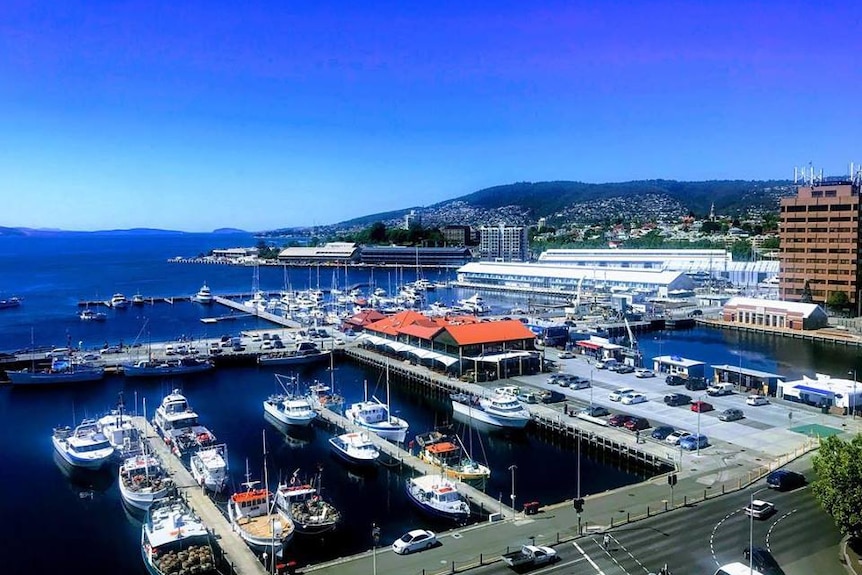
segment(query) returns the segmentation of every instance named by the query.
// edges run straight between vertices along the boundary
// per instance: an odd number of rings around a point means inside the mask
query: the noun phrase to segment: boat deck
[[[272,539],[274,535],[272,527],[274,522],[277,521],[283,524],[281,517],[277,514],[269,514],[256,517],[244,517],[239,519],[237,523],[243,530],[254,538],[267,539]],[[287,533],[282,533],[283,537]]]

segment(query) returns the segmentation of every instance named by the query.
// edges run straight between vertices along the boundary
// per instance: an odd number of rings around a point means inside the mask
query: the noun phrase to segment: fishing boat
[[[142,447],[141,452],[137,455],[125,459],[118,469],[118,482],[122,499],[125,503],[134,508],[147,511],[154,502],[167,496],[172,490],[175,485],[158,458]]]
[[[462,415],[474,420],[499,427],[523,429],[531,419],[530,413],[518,399],[508,393],[495,393],[486,397],[482,397],[472,394],[456,393],[450,395],[454,413]]]
[[[103,312],[97,312],[89,308],[86,308],[79,313],[79,319],[86,321],[90,321],[101,322],[107,320],[107,315]]]
[[[115,452],[107,437],[98,428],[95,419],[85,419],[73,429],[68,426],[54,428],[52,436],[52,442],[57,453],[69,464],[76,467],[91,469],[99,469],[108,463],[113,457]]]
[[[140,306],[144,304],[145,300],[143,296],[139,293],[135,293],[132,297],[131,300],[131,304],[134,306]]]
[[[99,418],[96,422],[98,429],[103,433],[114,448],[117,456],[122,460],[137,455],[141,452],[141,432],[132,424],[132,418],[124,412],[122,398],[118,403],[118,408]]]
[[[367,387],[367,380],[364,384],[364,400],[349,406],[345,413],[347,420],[367,430],[375,433],[381,437],[400,443],[405,439],[409,426],[405,420],[391,414],[389,403],[389,371],[387,363],[386,377],[387,381],[387,403],[385,404],[374,398],[368,400]]]
[[[297,342],[295,350],[279,352],[272,352],[261,355],[258,359],[258,363],[265,365],[302,365],[324,361],[330,358],[331,354],[330,350],[324,351],[319,349],[315,343],[307,341]]]
[[[180,393],[178,389],[174,389],[171,393],[164,397],[154,416],[153,424],[159,434],[177,456],[181,456],[185,453],[204,447],[215,445],[216,439],[213,433],[207,428],[198,422],[198,414],[192,410],[185,396]]]
[[[196,482],[204,488],[216,493],[223,491],[227,483],[228,473],[228,461],[226,444],[219,444],[197,450],[190,457],[190,471]]]
[[[162,361],[156,361],[151,359],[145,360],[141,360],[131,364],[123,364],[122,369],[123,375],[127,377],[169,377],[187,375],[209,371],[214,368],[214,363],[208,359],[189,357],[182,357],[178,359],[169,359]]]
[[[297,534],[316,535],[330,531],[336,528],[342,517],[336,507],[322,497],[321,480],[321,473],[317,475],[316,479],[309,482],[304,482],[298,479],[298,469],[293,474],[288,484],[280,484],[276,492],[276,502],[279,507],[288,512],[294,523]]]
[[[112,308],[123,309],[127,308],[130,304],[130,301],[121,293],[117,293],[112,296],[110,301],[110,305]]]
[[[359,465],[373,465],[379,457],[379,451],[367,435],[363,433],[351,432],[330,438],[329,441],[332,451],[341,458],[349,463]]]
[[[425,475],[414,478],[408,478],[406,482],[406,489],[408,497],[422,510],[430,515],[463,523],[469,519],[470,513],[470,507],[464,496],[458,492],[456,484],[442,475]]]
[[[419,458],[434,466],[439,467],[444,475],[451,478],[467,481],[485,480],[489,478],[491,471],[489,467],[474,460],[457,434],[452,435],[438,434],[430,440],[417,436],[416,441],[420,445]]]
[[[186,502],[180,497],[168,497],[154,502],[150,508],[142,528],[141,541],[141,551],[144,563],[150,575],[172,575],[184,571],[198,575],[215,575],[219,573],[213,548],[214,544],[211,532],[198,516],[191,510]]]
[[[52,357],[50,368],[36,369],[35,366],[21,370],[7,370],[6,373],[8,378],[13,385],[42,385],[72,383],[81,383],[98,381],[104,378],[104,371],[103,367],[74,362],[69,357]]]
[[[275,374],[276,381],[281,386],[284,393],[270,396],[263,403],[264,411],[283,424],[295,426],[308,426],[317,416],[308,398],[295,392],[298,382],[296,378]],[[292,391],[285,385],[286,380],[295,389]]]
[[[0,309],[8,309],[15,308],[20,306],[21,302],[20,298],[16,297],[9,297],[11,298],[0,299]]]
[[[207,305],[213,303],[214,297],[210,289],[205,282],[195,295],[193,295],[191,299],[195,302],[201,304]]]

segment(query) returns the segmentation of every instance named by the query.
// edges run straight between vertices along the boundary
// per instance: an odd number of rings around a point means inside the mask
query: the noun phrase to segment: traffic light
[[[676,485],[677,483],[677,476],[676,474],[672,474],[667,476],[668,484],[672,487]]]
[[[577,498],[573,500],[573,506],[577,513],[582,513],[583,511],[584,503],[584,499],[582,498]]]

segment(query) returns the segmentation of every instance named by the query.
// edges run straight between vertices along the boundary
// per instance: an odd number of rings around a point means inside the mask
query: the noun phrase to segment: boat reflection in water
[[[312,426],[302,427],[291,426],[283,423],[268,413],[264,412],[264,417],[265,421],[274,427],[283,436],[283,442],[277,446],[276,451],[282,449],[293,450],[309,448],[315,437],[315,431]]]
[[[99,495],[103,494],[110,489],[116,479],[115,474],[109,467],[97,469],[90,469],[73,466],[54,450],[53,455],[54,462],[66,478],[72,491],[77,494],[80,499],[92,499]]]

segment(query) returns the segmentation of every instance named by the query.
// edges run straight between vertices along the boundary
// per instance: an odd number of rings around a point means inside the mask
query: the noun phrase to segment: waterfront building
[[[472,260],[473,256],[470,250],[465,247],[420,247],[398,246],[366,246],[361,249],[360,259],[363,264],[374,265],[395,265],[407,267],[415,266],[436,267],[458,267]]]
[[[746,390],[755,392],[762,395],[775,396],[777,391],[777,386],[779,381],[784,382],[785,376],[768,372],[726,364],[720,365],[711,365],[713,372],[713,382],[717,384],[720,383],[730,383],[736,386],[741,390]]]
[[[321,246],[307,247],[289,247],[280,251],[278,257],[279,262],[287,264],[341,264],[355,262],[359,256],[359,248],[355,243],[347,242],[330,242]]]
[[[255,247],[239,247],[235,248],[216,249],[212,250],[212,256],[217,259],[240,262],[238,261],[248,261],[257,257],[258,253],[258,249]]]
[[[455,246],[465,246],[471,244],[471,227],[467,225],[447,225],[441,229],[442,236],[446,245]]]
[[[859,409],[862,390],[862,385],[858,385],[855,379],[834,378],[829,375],[817,373],[813,379],[805,376],[798,380],[788,381],[778,381],[776,396],[780,399],[789,400],[827,408],[842,414],[852,413]]]
[[[498,226],[481,226],[480,231],[480,258],[485,261],[518,262],[524,262],[529,260],[528,228],[521,226],[506,226],[502,224]]]
[[[780,241],[779,256],[781,267],[779,289],[781,300],[801,301],[808,282],[813,302],[826,303],[832,293],[843,291],[856,315],[862,315],[862,302],[860,298],[860,266],[859,259],[860,235],[860,187],[862,172],[853,173],[851,177],[826,178],[810,176],[799,186],[795,197],[782,198],[780,202]]]
[[[664,356],[653,357],[653,371],[658,374],[677,375],[687,379],[694,378],[705,378],[705,366],[704,362],[671,355],[662,355]]]
[[[828,318],[826,313],[819,305],[793,302],[741,297],[733,297],[723,307],[722,320],[735,325],[796,330],[810,330],[822,328],[828,326]]]

